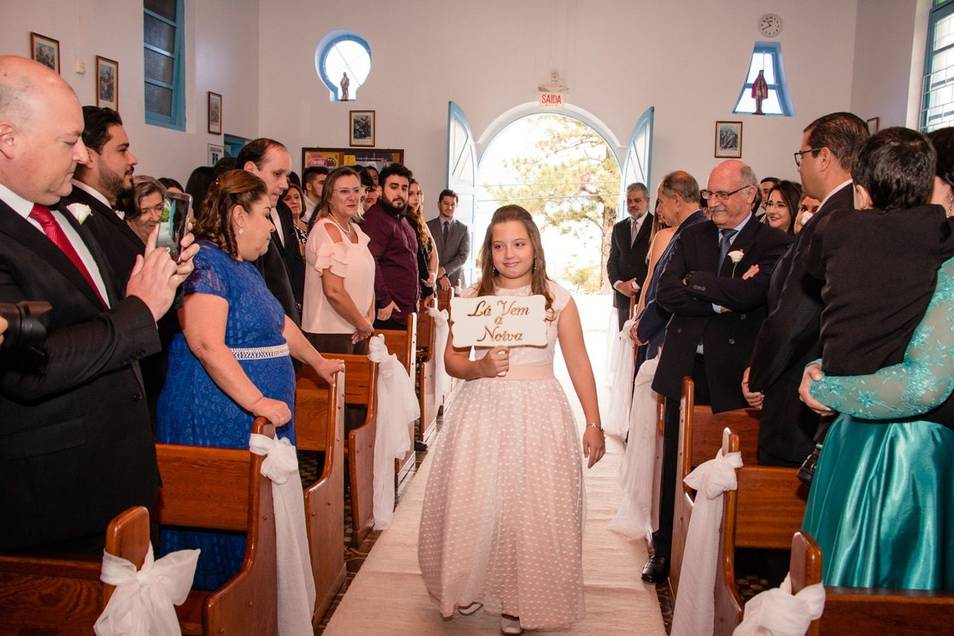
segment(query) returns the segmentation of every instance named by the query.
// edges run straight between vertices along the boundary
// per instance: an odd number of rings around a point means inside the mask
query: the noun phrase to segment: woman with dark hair
[[[367,210],[377,202],[381,193],[376,177],[372,177],[371,173],[369,169],[363,169],[359,172],[361,185],[363,189],[362,209]]]
[[[783,180],[769,191],[764,207],[766,223],[771,227],[782,230],[790,235],[794,235],[795,218],[802,192],[801,186],[797,183],[791,181]]]
[[[434,293],[439,265],[439,260],[435,243],[424,216],[422,188],[417,180],[412,178],[409,183],[406,218],[417,235],[418,241],[417,261],[420,275],[420,298],[426,300]]]
[[[234,170],[222,174],[210,188],[206,206],[197,214],[193,231],[201,248],[195,259],[195,269],[183,285],[184,300],[178,314],[182,332],[173,339],[169,353],[169,370],[157,409],[157,440],[162,443],[239,448],[248,448],[251,423],[256,416],[266,417],[278,428],[277,434],[294,442],[295,375],[290,355],[314,368],[326,381],[344,367],[340,361],[324,359],[310,344],[271,293],[253,262],[267,250],[274,227],[269,219],[270,206],[264,182],[246,171]],[[198,547],[202,549],[194,585],[201,589],[217,589],[236,573],[245,554],[245,538],[238,534],[190,530],[163,531],[163,552]]]
[[[120,198],[119,207],[125,211],[124,220],[145,245],[149,236],[161,220],[164,208],[166,189],[158,180],[149,176],[135,176],[133,180],[133,189]]]
[[[167,192],[171,192],[184,193],[186,192],[182,185],[176,180],[172,178],[165,177],[161,177],[157,179],[165,188]]]
[[[442,441],[433,460],[423,504],[418,554],[425,585],[445,618],[458,611],[466,616],[482,609],[501,616],[501,633],[518,635],[524,629],[566,629],[583,616],[582,528],[583,498],[580,452],[587,457],[589,468],[599,461],[605,449],[593,374],[585,348],[579,312],[569,292],[548,278],[540,233],[529,212],[510,204],[494,211],[479,257],[481,280],[463,292],[463,296],[544,297],[546,346],[455,348],[449,342],[444,358],[448,374],[463,381],[446,409]],[[557,341],[587,422],[582,439],[564,392],[552,373]]]
[[[954,127],[948,127],[933,131],[927,135],[935,149],[937,154],[935,177],[931,200],[931,204],[942,205],[948,217],[954,216]]]
[[[188,179],[185,190],[192,198],[192,204],[195,216],[197,217],[204,206],[206,195],[216,176],[214,168],[207,166],[199,166],[193,170]]]
[[[289,181],[288,188],[282,198],[282,200],[290,210],[292,214],[294,228],[299,244],[299,253],[304,255],[304,245],[307,240],[307,234],[308,228],[306,223],[302,219],[302,212],[304,208],[304,195],[301,187],[290,182]]]

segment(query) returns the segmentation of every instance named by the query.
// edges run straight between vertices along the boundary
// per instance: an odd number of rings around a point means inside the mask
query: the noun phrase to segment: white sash
[[[654,475],[656,447],[656,395],[651,386],[659,361],[658,357],[644,362],[637,373],[632,393],[632,404],[629,421],[629,436],[623,461],[620,466],[619,480],[622,491],[622,499],[616,514],[609,524],[610,529],[633,539],[648,537],[654,529],[652,514],[655,501]]]
[[[272,481],[273,506],[275,519],[278,597],[278,626],[280,636],[310,635],[314,633],[311,621],[315,606],[316,593],[308,545],[303,493],[299,475],[296,448],[286,439],[274,439],[263,435],[251,434],[249,448],[252,453],[265,457],[260,473]]]
[[[606,434],[625,439],[629,428],[630,410],[633,398],[633,378],[635,367],[634,342],[630,334],[630,329],[635,322],[635,318],[626,321],[616,337],[616,341],[612,349],[608,384],[610,388],[608,395],[609,404],[602,422],[603,429]]]
[[[792,595],[790,579],[787,575],[780,587],[761,592],[746,603],[743,622],[733,631],[733,636],[803,636],[810,626],[811,621],[820,618],[823,612],[825,600],[825,592],[823,584],[816,584],[805,587],[797,595]]]
[[[451,379],[445,368],[444,358],[448,337],[448,313],[445,309],[439,311],[434,307],[429,307],[427,311],[429,316],[433,319],[435,332],[434,343],[434,348],[432,352],[432,357],[435,363],[435,409],[441,405],[450,389]]]
[[[181,633],[174,605],[181,605],[186,599],[191,589],[200,550],[178,550],[155,561],[151,542],[142,567],[138,572],[132,562],[104,551],[100,580],[116,587],[102,614],[98,618],[94,626],[94,632],[99,636],[163,636]]]
[[[674,610],[672,636],[693,636],[713,633],[715,579],[718,562],[719,529],[723,510],[723,492],[737,489],[736,468],[742,466],[741,453],[735,452],[723,456],[721,447],[714,458],[700,465],[683,479],[685,483],[697,491],[689,525],[679,580],[680,584]]]
[[[420,410],[413,383],[407,371],[394,354],[388,353],[383,334],[369,338],[369,359],[378,364],[377,409],[373,472],[373,504],[374,530],[388,529],[393,519],[395,492],[393,461],[404,457],[411,447],[408,425],[420,417]]]

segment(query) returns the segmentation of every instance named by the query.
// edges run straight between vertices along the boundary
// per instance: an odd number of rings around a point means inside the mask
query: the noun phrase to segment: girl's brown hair
[[[234,257],[238,257],[238,249],[230,211],[237,205],[249,212],[254,204],[267,196],[267,189],[264,182],[256,176],[244,170],[235,169],[225,172],[216,179],[211,186],[206,197],[204,206],[196,208],[193,232],[197,240],[204,239],[216,245]]]
[[[432,242],[431,235],[427,228],[426,221],[424,215],[423,192],[422,190],[421,202],[416,210],[408,208],[408,212],[407,217],[416,233],[420,245],[425,246],[430,245],[430,248],[425,248],[426,253],[430,253],[435,246]],[[419,181],[412,178],[409,182],[409,186],[416,184],[420,187]]]
[[[495,295],[495,278],[496,270],[493,263],[492,248],[493,227],[497,224],[510,221],[519,221],[525,226],[533,249],[533,263],[531,271],[531,294],[544,296],[548,313],[552,310],[553,299],[549,289],[541,237],[539,230],[528,211],[517,205],[506,205],[497,209],[494,213],[479,252],[478,265],[481,271],[481,276],[477,292],[478,296]]]

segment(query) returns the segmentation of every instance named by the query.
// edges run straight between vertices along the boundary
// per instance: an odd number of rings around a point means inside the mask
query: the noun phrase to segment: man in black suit
[[[118,113],[111,109],[84,105],[83,112],[84,123],[83,141],[89,151],[89,162],[77,166],[72,190],[64,201],[70,209],[79,206],[88,206],[92,214],[84,223],[90,230],[106,254],[120,289],[124,287],[138,255],[144,254],[145,245],[124,220],[124,211],[116,209],[117,201],[122,193],[131,190],[134,170],[138,160],[130,150],[130,142]]]
[[[629,317],[631,298],[638,298],[639,290],[644,283],[648,268],[647,258],[652,227],[652,215],[647,213],[649,202],[648,190],[643,183],[632,183],[627,188],[627,210],[630,216],[615,224],[612,231],[610,249],[606,267],[609,281],[614,290],[614,304],[618,312],[619,330]]]
[[[798,400],[798,388],[805,365],[820,357],[819,334],[822,307],[821,292],[822,282],[807,275],[805,268],[805,257],[817,224],[836,209],[854,209],[851,174],[858,152],[868,137],[867,124],[852,113],[836,112],[817,119],[805,128],[799,152],[795,153],[804,191],[822,202],[817,212],[796,236],[790,248],[780,260],[770,282],[768,297],[769,314],[758,335],[743,390],[750,404],[762,406],[759,434],[759,464],[797,467],[814,448],[819,418]]]
[[[237,158],[237,166],[259,177],[265,182],[272,207],[271,218],[276,231],[272,233],[268,251],[255,262],[263,276],[269,289],[282,305],[286,313],[296,324],[300,324],[300,310],[304,288],[304,261],[298,249],[291,212],[279,198],[287,189],[291,162],[287,148],[279,142],[268,138],[260,138],[250,142],[242,148]]]
[[[160,349],[156,321],[170,308],[177,286],[190,274],[196,245],[183,250],[183,262],[177,266],[166,251],[149,246],[135,264],[127,284],[118,288],[105,253],[88,227],[58,202],[71,191],[70,178],[77,164],[91,161],[82,140],[84,123],[78,99],[67,83],[53,70],[22,57],[0,57],[0,303],[42,299],[53,307],[43,318],[48,334],[43,342],[24,352],[0,352],[0,500],[5,508],[0,520],[0,551],[39,547],[48,550],[101,552],[108,521],[131,505],[153,506],[159,483],[155,451],[137,360]]]
[[[666,398],[666,407],[659,509],[659,529],[653,536],[654,554],[643,570],[643,580],[654,583],[664,581],[668,574],[674,506],[681,384],[683,376],[692,376],[696,387],[696,404],[711,404],[714,413],[745,407],[740,383],[760,326],[766,315],[766,293],[772,270],[790,242],[788,234],[758,222],[752,211],[759,183],[750,167],[738,160],[729,160],[718,165],[709,176],[708,187],[701,195],[709,202],[710,220],[687,227],[674,242],[671,259],[660,280],[657,301],[672,314],[652,388]]]
[[[663,343],[665,335],[665,329],[670,317],[670,313],[661,308],[657,300],[659,282],[672,256],[672,251],[676,240],[686,228],[707,220],[705,215],[700,208],[700,191],[698,183],[694,177],[685,171],[674,171],[663,178],[657,192],[658,207],[656,211],[660,219],[668,226],[676,229],[670,241],[656,263],[652,277],[645,284],[645,301],[643,310],[639,316],[635,331],[636,340],[641,345],[637,365],[647,359],[655,358]]]

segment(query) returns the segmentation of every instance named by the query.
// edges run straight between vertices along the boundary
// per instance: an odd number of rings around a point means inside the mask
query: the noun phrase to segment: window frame
[[[932,49],[937,25],[942,19],[954,14],[954,0],[933,0],[931,9],[929,13],[929,20],[925,45],[925,53],[924,70],[921,80],[921,97],[920,102],[919,125],[920,130],[925,133],[929,131],[928,114],[929,106],[928,101],[933,90],[930,86],[930,78],[934,71],[933,66],[933,59],[935,55],[954,48],[954,42],[940,49]],[[954,83],[954,74],[938,87],[941,88]],[[951,114],[954,115],[954,102],[951,102]],[[954,121],[950,121],[948,125],[954,125]]]
[[[738,110],[738,105],[747,91],[751,91],[754,82],[747,81],[752,64],[752,58],[757,54],[769,54],[771,58],[776,82],[768,85],[769,90],[775,90],[782,113],[764,113],[758,116],[779,117],[794,117],[795,111],[791,99],[784,67],[781,43],[758,41],[753,47],[752,53],[748,58],[743,85],[734,103],[732,113],[740,115],[754,115],[754,112]]]
[[[373,64],[373,56],[370,46],[366,40],[352,31],[344,30],[337,30],[329,33],[321,40],[316,48],[315,57],[315,68],[320,80],[330,92],[330,101],[340,101],[339,87],[337,81],[329,77],[325,71],[325,61],[328,54],[336,44],[346,41],[353,41],[365,49],[369,60],[369,78]],[[354,88],[355,94],[358,89],[366,83],[367,77],[363,83]],[[354,101],[353,97],[348,101]]]
[[[167,51],[145,42],[145,32],[143,44],[144,49],[173,59],[173,71],[172,84],[145,77],[145,58],[144,62],[144,111],[146,124],[170,128],[181,131],[185,130],[184,49],[184,0],[176,0],[176,9],[177,21],[172,21],[165,17],[143,7],[144,21],[147,15],[176,29],[174,45],[176,51]],[[168,116],[149,110],[145,100],[146,84],[172,90],[171,114]]]

